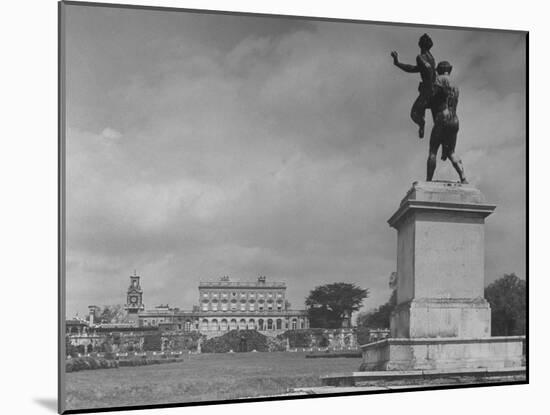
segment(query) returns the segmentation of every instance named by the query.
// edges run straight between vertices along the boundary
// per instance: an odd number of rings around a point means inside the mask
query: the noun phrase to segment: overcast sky
[[[337,281],[353,282],[371,290],[363,308],[371,309],[389,298],[388,278],[396,268],[396,233],[386,222],[414,180],[424,180],[428,141],[418,139],[416,127],[409,118],[410,107],[417,95],[418,74],[407,74],[393,67],[389,52],[396,49],[404,62],[414,63],[418,38],[426,31],[433,37],[435,61],[448,60],[454,65],[452,74],[460,89],[458,154],[462,157],[468,178],[498,207],[486,222],[486,283],[510,271],[525,279],[526,178],[525,91],[525,37],[517,33],[449,30],[283,19],[71,6],[67,6],[66,45],[67,123],[66,127],[67,315],[86,314],[88,304],[123,304],[131,273],[141,274],[146,307],[165,303],[187,309],[198,302],[198,282],[227,275],[236,280],[252,280],[261,274],[270,280],[285,281],[292,308],[303,308],[304,298],[314,286]],[[457,180],[450,163],[439,161],[435,179]]]

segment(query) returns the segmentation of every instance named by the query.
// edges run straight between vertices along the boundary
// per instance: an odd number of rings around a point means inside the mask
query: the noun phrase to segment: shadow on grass
[[[43,407],[53,412],[57,413],[57,399],[53,398],[36,398],[35,397],[34,402]]]

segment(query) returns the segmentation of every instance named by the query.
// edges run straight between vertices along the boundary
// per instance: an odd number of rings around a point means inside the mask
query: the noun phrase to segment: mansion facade
[[[255,281],[231,281],[227,275],[216,281],[200,281],[198,288],[198,304],[189,311],[162,305],[147,310],[143,303],[143,291],[140,285],[140,277],[134,274],[130,279],[130,285],[127,292],[125,308],[128,320],[133,327],[146,328],[158,328],[164,331],[181,331],[186,332],[197,331],[210,337],[220,335],[230,330],[238,329],[243,330],[250,329],[257,330],[266,334],[277,334],[284,331],[310,328],[306,310],[291,310],[286,297],[286,284],[282,282],[270,282],[262,275]]]

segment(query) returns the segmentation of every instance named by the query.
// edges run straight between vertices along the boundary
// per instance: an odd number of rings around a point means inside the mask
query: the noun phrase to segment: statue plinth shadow
[[[34,402],[43,407],[53,412],[57,413],[57,399],[53,398],[36,398],[35,397]]]

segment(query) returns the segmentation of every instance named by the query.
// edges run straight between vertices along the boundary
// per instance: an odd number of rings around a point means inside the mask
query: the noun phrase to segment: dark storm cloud
[[[427,143],[418,139],[407,114],[415,97],[418,77],[400,72],[391,65],[389,50],[398,50],[403,61],[414,62],[417,39],[425,30],[412,28],[226,16],[210,16],[77,7],[68,10],[67,254],[68,312],[83,310],[88,303],[121,303],[129,274],[135,269],[143,276],[146,304],[168,303],[188,308],[196,302],[198,280],[228,275],[245,280],[260,274],[288,283],[291,303],[299,308],[311,287],[330,281],[352,281],[371,289],[372,297],[365,305],[370,308],[386,300],[388,275],[395,269],[395,233],[385,224],[412,181],[423,178]],[[520,34],[431,30],[436,58],[451,60],[461,91],[459,110],[461,125],[458,147],[470,178],[499,208],[487,223],[487,280],[513,270],[524,278],[525,181],[524,52]],[[455,179],[451,167],[441,164],[436,175],[442,179]]]

